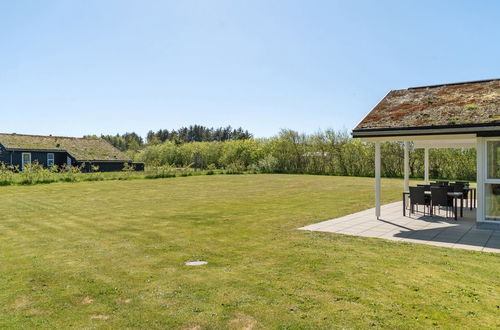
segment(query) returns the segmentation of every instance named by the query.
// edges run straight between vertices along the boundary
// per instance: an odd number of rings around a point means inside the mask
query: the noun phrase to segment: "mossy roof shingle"
[[[445,126],[454,126],[500,124],[500,79],[430,86],[391,91],[380,102],[358,125],[354,130],[377,129],[411,128]]]
[[[7,150],[23,150],[66,151],[78,161],[131,161],[128,157],[105,140],[101,138],[79,138],[69,137],[47,136],[28,135],[16,134],[0,134],[0,142]]]

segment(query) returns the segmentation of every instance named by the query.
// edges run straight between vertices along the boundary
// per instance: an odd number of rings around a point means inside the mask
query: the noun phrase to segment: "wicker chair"
[[[426,206],[430,209],[430,200],[425,194],[425,187],[421,187],[417,186],[418,187],[409,187],[410,193],[410,211],[413,215],[415,212],[415,206],[417,206],[417,213],[418,211],[418,205],[423,205],[424,207],[423,213],[426,214],[425,209],[426,211]]]
[[[446,211],[446,217],[448,217],[450,208],[453,214],[453,201],[448,194],[452,187],[431,187],[431,217],[434,213],[434,209],[437,205],[439,211],[439,207],[445,207]]]

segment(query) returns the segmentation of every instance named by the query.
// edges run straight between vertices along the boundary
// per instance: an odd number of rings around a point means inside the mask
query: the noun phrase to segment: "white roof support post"
[[[477,184],[476,199],[477,197],[477,204],[476,221],[480,222],[485,220],[485,179],[486,175],[485,171],[486,165],[486,154],[485,139],[482,137],[477,137],[477,144],[476,148],[477,154],[477,171],[476,169],[477,176],[476,180]]]
[[[429,184],[429,148],[426,147],[424,150],[424,178],[425,184]]]
[[[376,204],[375,211],[377,219],[379,219],[381,215],[381,149],[380,142],[375,142],[375,206]]]
[[[404,192],[409,191],[409,141],[405,141],[404,144]]]

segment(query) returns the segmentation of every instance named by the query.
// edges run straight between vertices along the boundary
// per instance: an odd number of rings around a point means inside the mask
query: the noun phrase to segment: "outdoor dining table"
[[[463,217],[463,198],[464,194],[461,192],[448,192],[447,195],[451,197],[453,197],[454,219],[458,220],[457,214],[458,212],[458,201],[460,198],[460,217]],[[410,192],[408,191],[404,191],[403,194],[403,216],[406,216],[406,196],[409,196]],[[426,196],[427,195],[431,195],[431,191],[425,191]]]

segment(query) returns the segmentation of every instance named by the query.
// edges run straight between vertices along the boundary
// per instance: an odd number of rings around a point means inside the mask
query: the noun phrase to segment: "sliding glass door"
[[[486,169],[485,192],[485,216],[486,220],[495,220],[500,221],[500,138],[495,139],[488,139],[486,142]]]

